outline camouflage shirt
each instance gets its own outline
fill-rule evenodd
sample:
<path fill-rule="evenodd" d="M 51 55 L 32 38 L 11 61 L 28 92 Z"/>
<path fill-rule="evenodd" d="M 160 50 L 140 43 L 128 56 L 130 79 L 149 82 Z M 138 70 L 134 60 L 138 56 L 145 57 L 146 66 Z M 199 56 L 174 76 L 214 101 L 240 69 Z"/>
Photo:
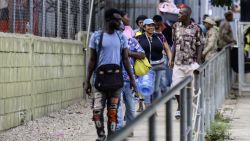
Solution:
<path fill-rule="evenodd" d="M 192 22 L 190 25 L 186 26 L 185 26 L 180 22 L 178 22 L 173 25 L 173 39 L 175 50 L 175 64 L 178 65 L 188 65 L 193 63 L 197 61 L 197 49 L 202 45 L 204 41 L 203 36 L 199 27 L 197 24 Z"/>
<path fill-rule="evenodd" d="M 205 60 L 207 60 L 211 58 L 217 51 L 218 33 L 219 34 L 217 30 L 213 27 L 209 29 L 206 35 L 205 39 L 205 43 L 203 52 L 202 53 L 204 57 L 205 55 Z"/>
<path fill-rule="evenodd" d="M 230 24 L 228 21 L 225 21 L 221 23 L 219 33 L 219 38 L 220 40 L 218 41 L 219 45 L 218 43 L 219 48 L 222 48 L 229 44 L 234 42 L 235 41 L 233 36 L 233 32 Z"/>

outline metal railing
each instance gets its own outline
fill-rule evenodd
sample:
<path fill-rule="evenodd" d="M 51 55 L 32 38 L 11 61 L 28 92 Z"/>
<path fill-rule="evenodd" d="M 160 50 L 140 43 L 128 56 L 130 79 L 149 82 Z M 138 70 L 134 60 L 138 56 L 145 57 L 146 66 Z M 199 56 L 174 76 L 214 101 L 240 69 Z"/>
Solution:
<path fill-rule="evenodd" d="M 243 33 L 245 32 L 246 28 L 246 27 L 250 26 L 250 22 L 238 22 L 238 28 L 236 28 L 238 31 L 237 41 L 238 53 L 238 62 L 239 78 L 239 94 L 242 95 L 242 92 L 249 91 L 250 91 L 250 85 L 249 80 L 246 79 L 245 74 L 250 72 L 248 70 L 246 73 L 246 69 L 245 66 L 246 62 L 244 52 L 244 45 L 245 47 L 244 38 L 245 38 Z M 248 66 L 247 68 L 249 68 Z M 246 94 L 245 92 L 244 94 Z M 249 66 L 249 63 L 248 64 Z"/>
<path fill-rule="evenodd" d="M 156 109 L 160 106 L 164 104 L 166 105 L 166 141 L 172 141 L 172 133 L 173 129 L 172 124 L 172 102 L 172 98 L 176 93 L 177 91 L 181 90 L 181 109 L 180 132 L 180 141 L 205 141 L 205 131 L 209 131 L 212 122 L 218 109 L 222 106 L 226 97 L 230 92 L 231 87 L 232 83 L 231 78 L 230 53 L 231 49 L 231 45 L 227 45 L 218 53 L 208 61 L 203 64 L 197 69 L 194 72 L 194 94 L 192 97 L 192 92 L 191 85 L 192 77 L 190 76 L 186 78 L 177 85 L 167 92 L 165 92 L 161 98 L 154 101 L 152 105 L 142 113 L 135 118 L 136 119 L 113 135 L 108 138 L 108 141 L 119 141 L 123 140 L 130 134 L 134 127 L 138 125 L 143 119 L 148 119 L 149 125 L 149 140 L 152 141 L 156 140 L 155 115 Z"/>
<path fill-rule="evenodd" d="M 194 141 L 204 141 L 205 131 L 210 131 L 210 125 L 214 118 L 217 111 L 223 104 L 226 97 L 230 92 L 232 82 L 231 80 L 231 76 L 230 55 L 231 45 L 227 45 L 223 50 L 218 53 L 208 61 L 201 65 L 198 69 L 194 71 L 194 89 L 195 94 L 193 98 L 193 109 L 194 113 L 193 118 L 193 123 Z"/>
<path fill-rule="evenodd" d="M 172 141 L 172 134 L 173 129 L 172 122 L 172 99 L 175 95 L 175 94 L 181 90 L 180 99 L 181 110 L 180 127 L 180 140 L 183 141 L 192 141 L 192 91 L 191 86 L 192 78 L 193 77 L 189 76 L 183 80 L 167 92 L 164 93 L 160 99 L 156 99 L 148 108 L 136 117 L 133 121 L 128 124 L 123 128 L 112 135 L 106 140 L 111 141 L 120 141 L 124 140 L 139 123 L 144 119 L 148 119 L 148 127 L 149 125 L 148 135 L 149 141 L 155 141 L 156 139 L 156 109 L 165 104 L 166 108 L 166 124 L 166 140 L 168 141 Z"/>

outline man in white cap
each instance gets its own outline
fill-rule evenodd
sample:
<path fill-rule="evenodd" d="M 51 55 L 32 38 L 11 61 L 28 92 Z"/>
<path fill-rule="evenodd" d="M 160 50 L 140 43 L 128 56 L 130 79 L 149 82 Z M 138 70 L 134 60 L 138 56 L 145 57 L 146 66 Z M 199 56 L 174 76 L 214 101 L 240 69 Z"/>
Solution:
<path fill-rule="evenodd" d="M 207 33 L 205 39 L 205 44 L 204 49 L 202 53 L 203 59 L 207 60 L 213 56 L 217 51 L 217 47 L 218 35 L 218 31 L 214 28 L 214 24 L 215 26 L 216 24 L 212 19 L 211 17 L 208 17 L 204 20 L 203 21 L 205 26 L 207 30 Z"/>

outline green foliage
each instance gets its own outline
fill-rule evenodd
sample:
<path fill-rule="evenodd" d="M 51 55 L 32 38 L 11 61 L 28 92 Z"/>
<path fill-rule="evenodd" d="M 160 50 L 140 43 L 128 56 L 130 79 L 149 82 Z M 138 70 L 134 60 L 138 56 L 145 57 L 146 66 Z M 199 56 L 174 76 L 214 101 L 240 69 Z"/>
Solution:
<path fill-rule="evenodd" d="M 228 123 L 232 120 L 228 117 L 224 117 L 220 112 L 217 112 L 215 116 L 215 121 L 220 121 L 226 123 Z"/>
<path fill-rule="evenodd" d="M 230 119 L 228 118 L 223 117 L 223 115 L 219 113 L 218 112 L 215 116 L 215 120 L 216 121 L 212 122 L 211 126 L 210 131 L 207 132 L 206 137 L 206 141 L 224 141 L 224 139 L 229 139 L 230 135 L 229 131 L 230 127 L 229 123 Z"/>
<path fill-rule="evenodd" d="M 233 3 L 233 0 L 211 0 L 211 4 L 216 7 L 221 7 L 219 6 L 223 7 L 226 6 L 230 7 Z"/>

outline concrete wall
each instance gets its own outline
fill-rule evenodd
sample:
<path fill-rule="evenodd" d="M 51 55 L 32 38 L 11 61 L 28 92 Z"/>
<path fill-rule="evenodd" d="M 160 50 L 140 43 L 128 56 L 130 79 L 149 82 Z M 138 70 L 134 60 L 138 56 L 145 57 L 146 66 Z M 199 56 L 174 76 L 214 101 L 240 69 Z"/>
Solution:
<path fill-rule="evenodd" d="M 65 107 L 76 102 L 78 100 L 83 97 L 83 86 L 82 86 L 85 76 L 85 57 L 82 50 L 83 47 L 81 42 L 77 41 L 37 37 L 30 35 L 20 35 L 0 33 L 0 131 L 17 126 L 27 121 L 44 115 L 48 113 Z"/>

